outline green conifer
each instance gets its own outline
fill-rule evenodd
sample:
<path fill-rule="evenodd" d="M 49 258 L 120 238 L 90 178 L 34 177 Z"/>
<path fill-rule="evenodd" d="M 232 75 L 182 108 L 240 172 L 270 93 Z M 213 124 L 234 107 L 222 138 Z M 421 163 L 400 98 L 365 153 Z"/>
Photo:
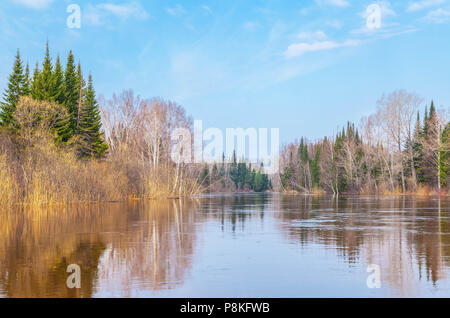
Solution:
<path fill-rule="evenodd" d="M 3 127 L 12 124 L 13 119 L 13 114 L 15 110 L 17 102 L 19 101 L 20 96 L 24 95 L 25 91 L 25 78 L 22 61 L 20 56 L 20 52 L 18 48 L 16 58 L 14 64 L 12 73 L 9 77 L 7 88 L 4 93 L 3 100 L 1 103 L 0 123 Z"/>
<path fill-rule="evenodd" d="M 43 68 L 39 75 L 37 85 L 38 89 L 36 93 L 35 99 L 40 100 L 51 101 L 55 101 L 55 89 L 53 71 L 53 67 L 50 55 L 48 41 L 46 47 L 46 52 L 43 64 Z"/>
<path fill-rule="evenodd" d="M 91 74 L 89 76 L 88 85 L 86 89 L 86 93 L 81 107 L 80 108 L 80 114 L 78 126 L 78 132 L 80 143 L 79 152 L 80 156 L 86 158 L 93 157 L 100 158 L 104 156 L 108 147 L 103 138 L 103 134 L 101 130 L 101 120 L 99 108 L 97 103 Z"/>
<path fill-rule="evenodd" d="M 75 68 L 74 57 L 71 50 L 68 57 L 65 73 L 64 84 L 64 94 L 65 96 L 64 101 L 64 105 L 71 116 L 70 121 L 70 126 L 73 132 L 76 130 L 77 113 L 78 107 L 77 109 L 79 99 L 78 82 Z"/>
<path fill-rule="evenodd" d="M 55 68 L 53 74 L 54 96 L 54 101 L 61 105 L 63 105 L 65 100 L 64 81 L 64 75 L 62 67 L 60 61 L 60 59 L 59 54 L 56 61 Z"/>

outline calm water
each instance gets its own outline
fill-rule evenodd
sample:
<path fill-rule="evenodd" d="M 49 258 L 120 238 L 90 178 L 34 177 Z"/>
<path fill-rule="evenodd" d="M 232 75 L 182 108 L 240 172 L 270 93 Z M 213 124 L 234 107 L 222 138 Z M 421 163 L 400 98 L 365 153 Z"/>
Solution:
<path fill-rule="evenodd" d="M 270 194 L 207 196 L 194 200 L 156 202 L 114 203 L 84 207 L 33 209 L 0 212 L 0 296 L 7 297 L 348 297 L 414 297 L 419 296 L 450 297 L 450 203 L 449 199 L 381 198 L 367 196 L 334 198 Z M 81 290 L 70 290 L 66 286 L 68 264 L 78 264 L 81 268 Z M 369 289 L 366 282 L 369 275 L 367 268 L 369 264 L 379 265 L 381 270 L 381 289 Z"/>

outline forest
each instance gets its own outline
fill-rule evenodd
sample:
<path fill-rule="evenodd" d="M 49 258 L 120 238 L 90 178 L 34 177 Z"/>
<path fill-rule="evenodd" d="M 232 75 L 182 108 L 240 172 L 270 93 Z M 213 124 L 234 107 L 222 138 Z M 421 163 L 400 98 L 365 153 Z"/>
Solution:
<path fill-rule="evenodd" d="M 271 183 L 267 174 L 263 173 L 262 167 L 253 168 L 241 158 L 238 163 L 236 156 L 213 165 L 187 164 L 173 161 L 170 156 L 172 147 L 171 130 L 178 128 L 187 128 L 192 132 L 192 120 L 181 106 L 174 102 L 156 98 L 144 99 L 134 94 L 132 90 L 126 90 L 108 100 L 96 96 L 91 74 L 85 79 L 81 64 L 76 65 L 74 54 L 70 51 L 64 68 L 59 55 L 53 64 L 48 43 L 42 65 L 37 64 L 32 73 L 28 64 L 24 66 L 19 49 L 0 106 L 0 202 L 6 204 L 51 204 L 83 202 L 115 201 L 129 199 L 177 198 L 206 192 L 265 191 L 271 189 Z"/>
<path fill-rule="evenodd" d="M 375 113 L 362 119 L 358 129 L 353 123 L 349 123 L 333 138 L 324 138 L 315 142 L 309 142 L 304 138 L 285 146 L 281 155 L 280 186 L 285 191 L 308 193 L 332 193 L 336 195 L 346 193 L 369 194 L 391 194 L 412 193 L 424 195 L 431 194 L 446 194 L 450 183 L 450 142 L 449 138 L 450 128 L 447 111 L 443 109 L 436 109 L 433 101 L 425 106 L 421 97 L 403 90 L 397 90 L 380 98 L 377 103 L 377 109 Z"/>

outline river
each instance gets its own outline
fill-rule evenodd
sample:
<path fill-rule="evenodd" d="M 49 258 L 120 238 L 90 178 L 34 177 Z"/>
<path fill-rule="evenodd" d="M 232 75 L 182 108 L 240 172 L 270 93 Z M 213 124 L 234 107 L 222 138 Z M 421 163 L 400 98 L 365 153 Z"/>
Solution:
<path fill-rule="evenodd" d="M 27 208 L 0 211 L 0 297 L 362 297 L 450 297 L 450 198 L 434 198 L 355 196 L 338 197 L 272 194 L 206 195 L 195 199 L 159 201 L 75 205 L 62 208 L 51 207 Z M 71 263 L 80 267 L 80 288 L 69 289 L 65 283 L 70 274 L 66 269 Z"/>

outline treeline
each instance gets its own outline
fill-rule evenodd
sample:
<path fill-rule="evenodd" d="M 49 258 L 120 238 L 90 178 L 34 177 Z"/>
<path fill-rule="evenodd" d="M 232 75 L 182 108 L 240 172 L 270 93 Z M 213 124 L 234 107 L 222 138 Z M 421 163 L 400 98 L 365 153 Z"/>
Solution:
<path fill-rule="evenodd" d="M 376 113 L 362 119 L 359 130 L 351 122 L 333 138 L 325 138 L 316 142 L 307 142 L 305 138 L 285 146 L 281 154 L 280 181 L 282 190 L 309 193 L 315 192 L 340 193 L 375 193 L 379 194 L 417 192 L 431 192 L 438 193 L 450 186 L 450 124 L 447 119 L 447 113 L 443 110 L 437 110 L 433 102 L 425 108 L 424 115 L 421 120 L 420 112 L 423 102 L 417 95 L 400 90 L 380 98 Z"/>
<path fill-rule="evenodd" d="M 264 173 L 263 165 L 256 169 L 249 164 L 244 160 L 237 161 L 236 153 L 234 151 L 230 162 L 226 162 L 224 154 L 222 158 L 222 162 L 204 166 L 200 176 L 200 182 L 205 186 L 207 191 L 212 192 L 244 192 L 248 191 L 261 192 L 272 190 L 272 183 L 269 178 L 268 174 Z"/>

